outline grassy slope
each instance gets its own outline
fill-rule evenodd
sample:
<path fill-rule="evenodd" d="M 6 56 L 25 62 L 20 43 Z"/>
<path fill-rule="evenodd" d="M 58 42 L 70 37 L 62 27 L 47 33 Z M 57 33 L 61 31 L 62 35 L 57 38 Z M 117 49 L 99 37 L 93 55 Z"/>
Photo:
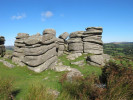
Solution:
<path fill-rule="evenodd" d="M 45 71 L 41 73 L 36 73 L 32 71 L 29 70 L 25 67 L 16 66 L 16 67 L 11 69 L 9 68 L 8 68 L 1 63 L 0 64 L 0 77 L 5 78 L 10 78 L 8 79 L 12 78 L 14 79 L 14 83 L 13 85 L 16 91 L 19 91 L 17 95 L 16 96 L 16 100 L 20 100 L 21 99 L 23 100 L 28 93 L 29 92 L 28 89 L 34 84 L 44 84 L 47 88 L 51 88 L 56 90 L 61 91 L 61 84 L 59 83 L 60 77 L 66 72 L 57 72 L 50 70 Z M 100 75 L 101 73 L 101 68 L 86 65 L 82 67 L 80 67 L 76 65 L 71 65 L 70 62 L 72 62 L 66 59 L 66 55 L 63 56 L 59 57 L 59 58 L 63 63 L 64 65 L 68 65 L 74 68 L 76 68 L 81 71 L 84 76 L 85 76 L 92 73 L 96 73 L 96 75 Z M 76 61 L 83 60 L 84 57 L 88 55 L 84 55 L 80 57 L 73 61 Z M 6 60 L 10 62 L 12 61 L 10 60 Z M 46 81 L 45 78 L 48 78 Z"/>

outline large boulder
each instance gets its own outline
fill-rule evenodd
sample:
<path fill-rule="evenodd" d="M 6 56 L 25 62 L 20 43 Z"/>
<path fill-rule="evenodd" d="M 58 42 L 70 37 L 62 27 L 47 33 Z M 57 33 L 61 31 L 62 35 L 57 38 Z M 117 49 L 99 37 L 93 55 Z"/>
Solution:
<path fill-rule="evenodd" d="M 34 71 L 38 73 L 39 73 L 51 67 L 55 66 L 55 62 L 57 61 L 57 56 L 55 56 L 50 58 L 42 64 L 36 67 L 28 67 L 29 69 Z"/>
<path fill-rule="evenodd" d="M 102 54 L 103 52 L 103 46 L 99 44 L 88 42 L 84 42 L 83 47 L 84 45 L 83 49 L 84 47 L 84 53 L 88 53 L 97 54 Z"/>
<path fill-rule="evenodd" d="M 83 52 L 83 43 L 70 43 L 69 46 L 69 51 L 79 51 Z"/>
<path fill-rule="evenodd" d="M 36 67 L 42 64 L 46 61 L 52 57 L 57 55 L 56 48 L 55 46 L 54 48 L 53 48 L 49 50 L 45 53 L 41 55 L 37 56 L 25 56 L 23 60 L 23 62 L 27 65 L 32 67 Z"/>
<path fill-rule="evenodd" d="M 56 34 L 56 30 L 52 29 L 46 29 L 43 31 L 43 35 L 52 34 L 54 37 Z"/>
<path fill-rule="evenodd" d="M 67 39 L 68 35 L 69 37 L 69 33 L 65 32 L 59 36 L 59 38 L 64 39 L 64 40 Z"/>
<path fill-rule="evenodd" d="M 106 62 L 108 62 L 110 60 L 110 56 L 106 54 L 101 54 L 103 55 L 94 55 L 88 56 L 86 60 L 88 64 L 95 66 L 104 66 Z"/>
<path fill-rule="evenodd" d="M 25 40 L 25 44 L 28 45 L 32 45 L 36 44 L 41 43 L 42 40 L 42 36 L 34 35 L 32 36 L 31 36 Z"/>
<path fill-rule="evenodd" d="M 89 27 L 85 29 L 87 30 L 83 33 L 84 35 L 89 34 L 97 34 L 95 35 L 100 34 L 102 34 L 103 30 L 102 27 Z"/>
<path fill-rule="evenodd" d="M 25 33 L 18 33 L 17 37 L 15 38 L 17 39 L 28 38 L 29 36 L 29 34 Z"/>
<path fill-rule="evenodd" d="M 83 34 L 85 32 L 83 31 L 75 31 L 77 32 L 73 32 L 68 36 L 71 38 L 76 38 L 79 37 L 77 38 L 88 36 Z"/>

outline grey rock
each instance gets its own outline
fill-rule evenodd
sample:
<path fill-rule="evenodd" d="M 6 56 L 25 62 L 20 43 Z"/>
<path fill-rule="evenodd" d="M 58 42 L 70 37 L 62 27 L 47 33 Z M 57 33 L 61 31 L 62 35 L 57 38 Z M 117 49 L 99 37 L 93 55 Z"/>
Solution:
<path fill-rule="evenodd" d="M 43 35 L 52 34 L 55 36 L 56 35 L 56 31 L 53 29 L 46 29 L 43 31 Z"/>
<path fill-rule="evenodd" d="M 53 39 L 55 36 L 52 34 L 45 34 L 47 35 L 43 35 L 42 38 L 42 42 L 43 42 Z"/>
<path fill-rule="evenodd" d="M 83 31 L 75 31 L 77 32 L 72 32 L 69 36 L 70 38 L 83 37 L 88 36 L 83 34 L 85 32 Z"/>
<path fill-rule="evenodd" d="M 66 65 L 58 66 L 58 65 L 53 68 L 51 69 L 57 72 L 68 71 L 72 70 L 71 69 L 70 66 L 64 66 Z"/>
<path fill-rule="evenodd" d="M 60 51 L 64 51 L 65 48 L 64 45 L 59 45 L 58 50 Z"/>
<path fill-rule="evenodd" d="M 49 50 L 56 46 L 54 42 L 53 44 L 47 45 L 43 45 L 39 47 L 31 48 L 25 48 L 24 51 L 24 55 L 29 56 L 36 56 L 41 55 L 45 53 Z"/>
<path fill-rule="evenodd" d="M 64 40 L 67 39 L 68 35 L 69 37 L 69 33 L 65 32 L 59 36 L 59 38 L 64 39 Z"/>
<path fill-rule="evenodd" d="M 49 68 L 49 66 L 53 63 L 57 61 L 57 56 L 53 56 L 55 57 L 52 57 L 42 64 L 36 67 L 28 67 L 29 69 L 34 71 L 38 73 L 39 73 Z"/>
<path fill-rule="evenodd" d="M 83 43 L 71 43 L 68 45 L 69 51 L 83 51 Z"/>
<path fill-rule="evenodd" d="M 103 30 L 102 27 L 88 27 L 87 26 L 86 31 L 92 31 L 99 30 Z"/>
<path fill-rule="evenodd" d="M 69 43 L 82 43 L 82 39 L 80 38 L 71 38 L 66 41 Z"/>
<path fill-rule="evenodd" d="M 67 79 L 67 81 L 72 82 L 73 82 L 73 78 L 76 77 L 82 77 L 83 76 L 81 72 L 78 70 L 74 68 L 71 68 L 71 71 L 67 73 L 66 77 Z"/>
<path fill-rule="evenodd" d="M 72 60 L 74 60 L 79 57 L 82 56 L 82 53 L 75 53 L 73 54 L 69 54 L 67 57 L 67 59 Z"/>
<path fill-rule="evenodd" d="M 72 64 L 77 65 L 81 67 L 85 65 L 84 60 L 80 60 L 82 61 L 72 62 L 70 63 Z"/>
<path fill-rule="evenodd" d="M 17 37 L 15 38 L 17 39 L 28 38 L 29 36 L 29 34 L 25 33 L 18 33 Z"/>
<path fill-rule="evenodd" d="M 56 37 L 56 41 L 59 43 L 63 43 L 63 45 L 65 41 L 63 39 L 57 38 Z"/>
<path fill-rule="evenodd" d="M 13 52 L 13 56 L 17 57 L 21 59 L 24 55 L 23 53 Z"/>
<path fill-rule="evenodd" d="M 95 36 L 91 36 L 83 38 L 83 41 L 86 42 L 90 42 L 99 44 L 103 44 L 102 39 L 101 41 L 101 36 L 93 35 Z"/>
<path fill-rule="evenodd" d="M 85 53 L 95 54 L 98 55 L 103 53 L 103 49 L 97 50 L 99 49 L 93 49 L 89 50 L 84 50 L 84 54 Z"/>
<path fill-rule="evenodd" d="M 56 48 L 57 47 L 55 47 L 51 49 L 46 52 L 45 54 L 37 56 L 25 56 L 23 60 L 24 63 L 29 66 L 34 67 L 38 66 L 42 64 L 46 61 L 52 57 L 57 55 Z"/>
<path fill-rule="evenodd" d="M 64 51 L 58 51 L 58 56 L 59 56 L 63 55 Z"/>
<path fill-rule="evenodd" d="M 32 45 L 36 44 L 41 43 L 42 40 L 42 36 L 34 35 L 32 36 L 31 36 L 25 40 L 25 44 L 28 45 Z"/>
<path fill-rule="evenodd" d="M 102 27 L 88 27 L 87 29 L 86 27 L 86 32 L 83 33 L 85 34 L 102 34 L 103 30 Z"/>
<path fill-rule="evenodd" d="M 15 43 L 18 43 L 23 44 L 25 40 L 25 39 L 17 39 L 16 38 Z"/>
<path fill-rule="evenodd" d="M 4 60 L 0 60 L 0 62 L 1 62 L 6 66 L 10 68 L 14 68 L 15 66 L 12 64 Z"/>
<path fill-rule="evenodd" d="M 14 52 L 23 53 L 24 53 L 24 49 L 26 48 L 22 48 L 14 47 Z"/>
<path fill-rule="evenodd" d="M 88 64 L 96 66 L 104 66 L 106 62 L 107 62 L 111 59 L 110 56 L 106 54 L 101 54 L 103 55 L 96 55 L 88 56 L 86 60 Z"/>
<path fill-rule="evenodd" d="M 15 43 L 14 46 L 19 47 L 25 47 L 25 44 L 17 43 Z"/>
<path fill-rule="evenodd" d="M 35 44 L 33 45 L 32 45 L 28 46 L 30 45 L 24 47 L 27 48 L 34 48 L 39 47 L 43 44 Z"/>
<path fill-rule="evenodd" d="M 53 43 L 55 43 L 57 39 L 56 38 L 52 38 L 52 39 L 46 41 L 42 41 L 40 42 L 44 45 L 47 45 Z"/>
<path fill-rule="evenodd" d="M 25 65 L 21 60 L 21 59 L 17 57 L 13 57 L 12 59 L 12 63 L 13 61 L 14 63 L 19 65 L 20 66 L 25 66 Z"/>
<path fill-rule="evenodd" d="M 83 46 L 84 48 L 84 53 L 88 53 L 97 54 L 102 54 L 103 52 L 103 46 L 99 44 L 88 42 L 84 42 Z"/>

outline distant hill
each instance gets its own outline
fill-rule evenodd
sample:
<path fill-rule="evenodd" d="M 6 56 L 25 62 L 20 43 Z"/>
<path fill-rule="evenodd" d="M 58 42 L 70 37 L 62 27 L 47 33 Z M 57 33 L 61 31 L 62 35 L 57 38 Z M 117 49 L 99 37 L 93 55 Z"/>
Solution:
<path fill-rule="evenodd" d="M 10 50 L 13 51 L 14 50 L 14 46 L 5 46 L 6 48 L 6 50 Z"/>
<path fill-rule="evenodd" d="M 115 56 L 115 55 L 124 56 L 133 56 L 133 42 L 114 42 L 110 43 L 105 43 L 104 46 L 104 53 L 105 53 Z"/>

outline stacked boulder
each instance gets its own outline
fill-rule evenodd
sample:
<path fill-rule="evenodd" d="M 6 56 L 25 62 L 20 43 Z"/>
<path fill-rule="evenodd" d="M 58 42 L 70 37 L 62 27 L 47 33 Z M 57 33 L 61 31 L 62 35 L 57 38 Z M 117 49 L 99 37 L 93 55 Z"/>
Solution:
<path fill-rule="evenodd" d="M 5 54 L 5 50 L 6 52 L 4 44 L 5 42 L 5 38 L 2 36 L 0 36 L 0 55 L 2 58 Z"/>
<path fill-rule="evenodd" d="M 105 64 L 105 60 L 109 59 L 111 58 L 107 55 L 103 54 L 103 43 L 101 39 L 102 38 L 102 34 L 103 30 L 102 27 L 90 27 L 86 28 L 86 31 L 80 31 L 72 32 L 70 35 L 68 41 L 67 39 L 69 52 L 76 53 L 85 53 L 94 54 L 90 56 L 88 56 L 87 61 L 89 64 L 99 66 L 103 66 Z"/>
<path fill-rule="evenodd" d="M 56 39 L 55 34 L 56 36 L 56 31 L 53 29 L 47 29 L 43 31 L 43 35 L 38 34 L 30 36 L 23 41 L 24 43 L 23 57 L 24 58 L 20 59 L 22 63 L 23 63 L 28 66 L 28 68 L 36 72 L 41 72 L 53 66 L 54 66 L 54 65 L 57 60 L 56 43 Z"/>
<path fill-rule="evenodd" d="M 12 60 L 15 64 L 17 64 L 21 66 L 24 66 L 25 65 L 22 61 L 24 57 L 24 53 L 25 45 L 24 41 L 29 37 L 29 34 L 25 33 L 18 33 L 18 34 L 15 41 L 14 47 L 14 51 L 13 55 Z"/>
<path fill-rule="evenodd" d="M 68 41 L 67 39 L 68 44 L 68 48 L 69 52 L 76 53 L 83 53 L 83 43 L 82 38 L 84 31 L 75 31 L 77 32 L 72 32 L 70 35 Z"/>
<path fill-rule="evenodd" d="M 84 51 L 82 52 L 86 53 L 97 54 L 102 54 L 103 52 L 103 43 L 101 39 L 103 37 L 101 36 L 103 31 L 102 28 L 103 27 L 89 27 L 85 29 L 87 30 L 83 33 L 85 36 L 83 39 L 83 45 Z"/>
<path fill-rule="evenodd" d="M 60 35 L 58 39 L 57 40 L 58 46 L 57 50 L 58 48 L 58 56 L 61 56 L 64 52 L 65 51 L 67 50 L 67 44 L 66 40 L 69 35 L 69 33 L 65 32 L 64 33 Z"/>

